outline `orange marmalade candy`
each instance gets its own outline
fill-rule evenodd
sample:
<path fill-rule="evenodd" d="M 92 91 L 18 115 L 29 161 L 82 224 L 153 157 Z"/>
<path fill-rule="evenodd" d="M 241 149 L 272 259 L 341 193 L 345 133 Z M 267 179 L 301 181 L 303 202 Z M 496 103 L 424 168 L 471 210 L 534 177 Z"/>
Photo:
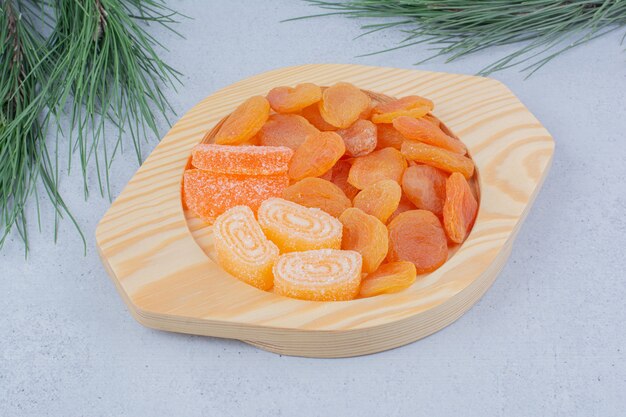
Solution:
<path fill-rule="evenodd" d="M 282 174 L 287 173 L 290 161 L 294 151 L 286 147 L 246 146 L 240 146 L 209 144 L 198 144 L 192 150 L 192 165 L 197 168 L 215 173 L 251 175 L 265 175 Z"/>
<path fill-rule="evenodd" d="M 354 199 L 354 207 L 361 209 L 366 213 L 374 216 L 379 219 L 382 223 L 386 223 L 388 219 L 398 207 L 402 194 L 402 190 L 399 184 L 393 180 L 381 180 L 363 189 Z"/>
<path fill-rule="evenodd" d="M 347 128 L 355 122 L 363 112 L 369 108 L 370 102 L 369 96 L 353 85 L 348 83 L 342 82 L 325 89 L 322 94 L 322 98 L 319 104 L 319 110 L 321 115 L 326 122 L 336 127 L 343 129 Z"/>
<path fill-rule="evenodd" d="M 392 124 L 382 123 L 377 125 L 377 148 L 380 149 L 390 147 L 400 150 L 402 144 L 406 138 L 399 132 L 394 128 Z"/>
<path fill-rule="evenodd" d="M 215 247 L 218 263 L 223 269 L 239 279 L 262 290 L 269 290 L 273 285 L 273 277 L 272 268 L 279 254 L 278 247 L 265 237 L 250 208 L 246 206 L 236 206 L 223 213 L 216 219 L 213 228 Z"/>
<path fill-rule="evenodd" d="M 358 208 L 348 208 L 340 215 L 339 220 L 343 225 L 343 236 L 341 248 L 345 250 L 354 250 L 361 254 L 363 261 L 363 272 L 371 272 L 377 269 L 386 257 L 388 250 L 388 236 L 387 229 L 383 223 L 375 217 L 367 214 Z"/>
<path fill-rule="evenodd" d="M 402 116 L 407 116 L 415 118 L 419 118 L 424 116 L 434 108 L 434 104 L 431 100 L 417 96 L 408 96 L 403 98 L 380 104 L 373 109 L 373 113 L 370 119 L 375 123 L 391 123 L 396 118 Z"/>
<path fill-rule="evenodd" d="M 274 88 L 267 94 L 267 99 L 274 110 L 279 113 L 289 113 L 296 112 L 308 106 L 318 102 L 321 98 L 322 93 L 320 87 L 311 83 L 304 83 L 298 85 L 294 88 L 284 86 Z"/>
<path fill-rule="evenodd" d="M 436 168 L 426 165 L 409 166 L 405 171 L 402 180 L 402 188 L 407 197 L 417 208 L 428 210 L 432 212 L 440 218 L 442 215 L 443 205 L 446 194 L 446 183 L 447 175 Z"/>
<path fill-rule="evenodd" d="M 377 129 L 375 124 L 368 120 L 359 119 L 347 129 L 338 130 L 337 133 L 343 138 L 347 156 L 357 157 L 369 154 L 376 148 L 377 142 Z"/>
<path fill-rule="evenodd" d="M 314 207 L 319 208 L 337 218 L 346 209 L 352 206 L 352 203 L 340 188 L 331 182 L 320 178 L 307 177 L 288 187 L 283 192 L 283 198 L 306 207 Z"/>
<path fill-rule="evenodd" d="M 359 297 L 367 297 L 398 292 L 407 288 L 415 282 L 416 278 L 416 269 L 412 262 L 404 261 L 382 264 L 377 270 L 369 274 L 362 280 L 359 295 Z"/>
<path fill-rule="evenodd" d="M 465 146 L 462 142 L 447 135 L 437 126 L 424 119 L 416 119 L 405 116 L 401 116 L 393 120 L 393 125 L 402 135 L 408 139 L 422 142 L 449 150 L 450 151 L 464 155 L 467 151 Z"/>
<path fill-rule="evenodd" d="M 318 104 L 314 104 L 305 108 L 300 112 L 301 116 L 308 120 L 314 127 L 321 131 L 336 131 L 338 128 L 326 122 L 323 118 L 320 113 Z"/>
<path fill-rule="evenodd" d="M 438 147 L 419 142 L 406 140 L 402 145 L 401 152 L 407 159 L 435 167 L 447 172 L 459 172 L 469 179 L 473 175 L 474 169 L 474 163 L 470 158 Z"/>
<path fill-rule="evenodd" d="M 390 179 L 399 183 L 403 173 L 407 166 L 407 162 L 401 153 L 397 150 L 393 148 L 385 148 L 355 159 L 349 172 L 348 181 L 350 184 L 359 189 L 363 189 L 368 186 L 385 179 Z"/>
<path fill-rule="evenodd" d="M 261 176 L 254 176 L 219 174 L 197 169 L 189 169 L 184 172 L 183 179 L 183 195 L 185 206 L 211 224 L 216 217 L 231 207 L 242 205 L 248 206 L 255 211 L 263 201 L 270 197 L 276 197 L 282 195 L 283 191 L 289 184 L 289 178 L 284 174 Z"/>
<path fill-rule="evenodd" d="M 306 177 L 317 177 L 327 172 L 341 157 L 345 152 L 345 146 L 342 138 L 337 134 L 333 132 L 319 132 L 308 136 L 299 148 L 295 152 L 290 164 L 289 171 L 289 177 L 296 181 Z"/>
<path fill-rule="evenodd" d="M 255 96 L 248 99 L 233 111 L 224 122 L 218 131 L 214 140 L 216 144 L 239 144 L 248 140 L 255 136 L 268 118 L 270 107 L 268 102 L 263 96 Z"/>
<path fill-rule="evenodd" d="M 278 246 L 281 252 L 290 252 L 326 248 L 339 249 L 341 245 L 342 233 L 342 225 L 336 218 L 317 208 L 310 208 L 279 198 L 271 198 L 262 202 L 258 210 L 258 221 L 266 236 Z"/>
<path fill-rule="evenodd" d="M 274 278 L 274 290 L 276 294 L 299 299 L 317 301 L 344 301 L 353 299 L 358 295 L 361 278 L 361 270 L 362 260 L 359 252 L 343 250 L 323 249 L 300 252 L 294 252 L 282 255 L 278 259 L 273 268 Z"/>
<path fill-rule="evenodd" d="M 432 212 L 424 210 L 411 210 L 400 214 L 391 221 L 388 226 L 389 232 L 389 251 L 387 259 L 391 262 L 402 261 L 408 261 L 414 264 L 418 274 L 428 273 L 437 269 L 447 260 L 448 252 L 446 235 L 439 220 Z"/>
<path fill-rule="evenodd" d="M 285 146 L 290 148 L 295 151 L 304 141 L 307 136 L 320 132 L 302 116 L 289 114 L 285 115 L 281 114 L 272 114 L 256 136 L 260 145 L 267 146 Z"/>
<path fill-rule="evenodd" d="M 478 204 L 465 177 L 458 173 L 454 173 L 446 180 L 446 194 L 443 212 L 444 227 L 450 240 L 456 243 L 462 243 L 467 236 L 475 220 L 478 208 Z"/>
<path fill-rule="evenodd" d="M 350 169 L 352 165 L 348 160 L 339 160 L 332 169 L 331 176 L 331 181 L 341 189 L 347 197 L 351 200 L 355 197 L 359 190 L 347 182 Z"/>

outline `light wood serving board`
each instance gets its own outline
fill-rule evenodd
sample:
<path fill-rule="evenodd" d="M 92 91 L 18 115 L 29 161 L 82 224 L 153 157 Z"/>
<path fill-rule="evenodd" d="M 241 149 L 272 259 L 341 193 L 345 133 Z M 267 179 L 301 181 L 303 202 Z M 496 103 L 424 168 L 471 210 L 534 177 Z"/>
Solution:
<path fill-rule="evenodd" d="M 282 68 L 245 79 L 212 94 L 194 107 L 176 123 L 140 168 L 101 220 L 96 231 L 96 239 L 102 260 L 133 316 L 144 325 L 161 330 L 238 339 L 267 350 L 283 354 L 316 357 L 341 357 L 368 354 L 407 344 L 439 330 L 456 320 L 480 298 L 493 282 L 509 256 L 514 239 L 547 174 L 554 150 L 554 143 L 548 132 L 506 86 L 493 79 L 463 75 L 355 65 L 321 64 Z M 436 103 L 435 114 L 465 142 L 476 164 L 481 194 L 480 208 L 475 225 L 468 239 L 440 269 L 419 278 L 413 286 L 403 292 L 344 302 L 309 302 L 282 297 L 244 284 L 223 271 L 212 259 L 212 236 L 210 228 L 184 211 L 181 200 L 181 180 L 192 149 L 222 119 L 244 100 L 253 95 L 264 95 L 275 86 L 311 82 L 321 85 L 331 85 L 339 81 L 350 82 L 363 89 L 395 97 L 415 94 L 428 97 Z"/>

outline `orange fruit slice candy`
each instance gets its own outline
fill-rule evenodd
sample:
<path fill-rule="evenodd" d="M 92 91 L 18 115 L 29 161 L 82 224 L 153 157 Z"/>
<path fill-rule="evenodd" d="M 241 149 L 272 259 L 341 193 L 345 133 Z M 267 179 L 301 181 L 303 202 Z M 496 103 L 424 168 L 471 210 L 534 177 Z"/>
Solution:
<path fill-rule="evenodd" d="M 211 224 L 215 218 L 231 207 L 242 205 L 247 205 L 253 210 L 257 209 L 264 199 L 281 196 L 284 189 L 290 184 L 287 176 L 283 174 L 268 176 L 252 176 L 217 174 L 197 169 L 189 169 L 184 172 L 183 179 L 183 199 L 187 208 Z"/>
<path fill-rule="evenodd" d="M 192 165 L 197 168 L 215 173 L 247 175 L 271 175 L 287 173 L 290 161 L 293 155 L 293 151 L 290 148 L 282 146 L 278 147 L 262 146 L 240 146 L 209 144 L 198 144 L 192 150 Z"/>

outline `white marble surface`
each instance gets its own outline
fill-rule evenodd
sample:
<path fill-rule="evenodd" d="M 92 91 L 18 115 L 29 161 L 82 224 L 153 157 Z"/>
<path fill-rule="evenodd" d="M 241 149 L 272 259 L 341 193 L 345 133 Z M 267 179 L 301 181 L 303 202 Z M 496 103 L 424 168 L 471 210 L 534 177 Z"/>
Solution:
<path fill-rule="evenodd" d="M 110 203 L 96 195 L 85 202 L 77 170 L 62 183 L 63 193 L 89 239 L 87 253 L 69 223 L 64 223 L 56 246 L 51 240 L 52 212 L 44 207 L 42 234 L 32 227 L 30 256 L 26 261 L 17 235 L 0 251 L 0 416 L 314 416 L 319 415 L 364 416 L 618 416 L 626 411 L 626 260 L 626 55 L 619 43 L 622 34 L 615 33 L 569 52 L 528 80 L 514 69 L 494 75 L 508 85 L 553 134 L 557 147 L 552 171 L 516 242 L 510 261 L 491 290 L 464 317 L 439 333 L 411 345 L 367 357 L 335 360 L 319 360 L 277 356 L 234 341 L 165 333 L 144 328 L 131 318 L 99 261 L 93 242 L 95 225 Z M 354 55 L 394 45 L 399 35 L 381 33 L 355 40 L 360 22 L 339 17 L 283 23 L 279 20 L 318 11 L 297 0 L 265 1 L 177 1 L 175 7 L 194 18 L 178 25 L 186 41 L 155 27 L 154 32 L 170 49 L 164 57 L 184 73 L 184 86 L 167 94 L 180 115 L 215 90 L 247 76 L 281 66 L 318 62 L 357 63 L 411 68 L 426 49 L 416 48 L 363 58 Z M 439 59 L 420 68 L 471 74 L 509 47 L 484 52 L 448 65 Z M 116 159 L 111 180 L 115 196 L 137 168 L 132 151 Z M 157 142 L 152 137 L 146 152 Z"/>

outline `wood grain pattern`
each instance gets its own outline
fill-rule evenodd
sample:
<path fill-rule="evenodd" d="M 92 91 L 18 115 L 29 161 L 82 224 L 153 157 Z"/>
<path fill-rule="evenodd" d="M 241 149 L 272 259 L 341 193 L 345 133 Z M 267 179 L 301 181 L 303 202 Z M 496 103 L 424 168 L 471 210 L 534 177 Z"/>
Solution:
<path fill-rule="evenodd" d="M 516 235 L 547 173 L 554 150 L 554 143 L 548 132 L 504 85 L 492 79 L 462 75 L 351 65 L 322 64 L 283 68 L 246 79 L 218 91 L 195 106 L 174 126 L 140 168 L 102 219 L 96 232 L 97 243 L 103 262 L 134 317 L 144 325 L 163 330 L 239 339 L 271 351 L 292 355 L 323 357 L 355 356 L 393 348 L 422 338 L 453 322 L 475 303 L 490 286 L 505 263 Z M 481 203 L 475 226 L 467 240 L 440 269 L 419 279 L 411 288 L 400 293 L 344 302 L 313 302 L 289 299 L 255 289 L 233 278 L 221 270 L 211 258 L 211 231 L 192 216 L 186 216 L 181 203 L 181 179 L 192 147 L 201 141 L 210 130 L 242 101 L 251 95 L 264 94 L 274 86 L 311 82 L 330 86 L 338 81 L 348 81 L 364 89 L 390 96 L 417 94 L 429 97 L 436 102 L 435 113 L 465 142 L 478 168 L 481 194 Z"/>

